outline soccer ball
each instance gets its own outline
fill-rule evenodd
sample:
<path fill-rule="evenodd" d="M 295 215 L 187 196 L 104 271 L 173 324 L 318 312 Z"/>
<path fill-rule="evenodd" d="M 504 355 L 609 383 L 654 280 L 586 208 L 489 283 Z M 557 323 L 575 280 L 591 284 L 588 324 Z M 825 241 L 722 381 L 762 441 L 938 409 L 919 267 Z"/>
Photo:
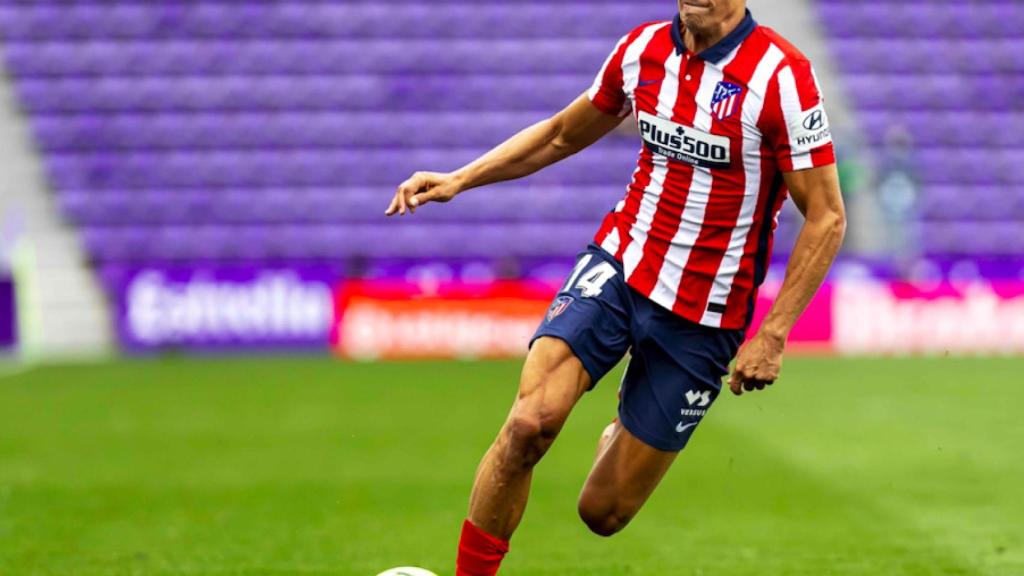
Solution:
<path fill-rule="evenodd" d="M 387 570 L 377 576 L 438 576 L 431 571 L 420 568 L 413 567 L 400 567 Z"/>

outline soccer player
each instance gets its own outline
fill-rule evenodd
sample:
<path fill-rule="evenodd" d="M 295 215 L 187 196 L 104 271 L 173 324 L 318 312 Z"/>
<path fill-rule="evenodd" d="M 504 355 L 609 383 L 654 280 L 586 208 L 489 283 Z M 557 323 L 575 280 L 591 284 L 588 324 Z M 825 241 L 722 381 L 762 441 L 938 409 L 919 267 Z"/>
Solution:
<path fill-rule="evenodd" d="M 774 31 L 755 23 L 743 0 L 680 0 L 674 20 L 643 24 L 618 41 L 589 91 L 554 116 L 528 128 L 465 167 L 451 173 L 418 172 L 399 186 L 386 214 L 405 214 L 432 202 L 445 202 L 471 188 L 526 176 L 582 150 L 614 129 L 627 115 L 637 125 L 643 147 L 625 196 L 605 219 L 591 245 L 579 255 L 575 267 L 534 336 L 521 376 L 518 395 L 498 436 L 480 464 L 458 550 L 457 576 L 494 576 L 525 510 L 533 469 L 555 439 L 575 403 L 631 350 L 631 358 L 621 384 L 618 419 L 601 435 L 595 462 L 578 500 L 579 515 L 593 532 L 607 537 L 623 529 L 644 504 L 719 394 L 729 363 L 736 360 L 728 385 L 734 394 L 763 389 L 778 378 L 787 335 L 822 282 L 842 243 L 846 225 L 830 129 L 815 75 L 807 58 Z M 757 289 L 765 278 L 777 214 L 789 194 L 805 218 L 777 298 L 757 333 L 744 343 Z"/>

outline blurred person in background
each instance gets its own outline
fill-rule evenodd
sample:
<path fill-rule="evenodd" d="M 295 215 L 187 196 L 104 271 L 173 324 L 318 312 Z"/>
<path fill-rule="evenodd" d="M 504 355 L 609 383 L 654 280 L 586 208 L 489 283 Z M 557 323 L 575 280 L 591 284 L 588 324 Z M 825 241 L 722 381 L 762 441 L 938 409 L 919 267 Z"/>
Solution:
<path fill-rule="evenodd" d="M 883 160 L 879 176 L 878 193 L 887 239 L 887 247 L 902 271 L 906 273 L 918 255 L 913 229 L 913 218 L 918 195 L 918 186 L 913 167 L 912 156 L 914 145 L 912 134 L 903 125 L 895 125 L 886 132 Z"/>
<path fill-rule="evenodd" d="M 400 186 L 385 214 L 407 214 L 430 202 L 445 202 L 472 188 L 523 177 L 568 157 L 601 139 L 630 115 L 637 124 L 644 147 L 625 198 L 609 214 L 577 264 L 534 336 L 511 413 L 480 465 L 458 551 L 457 576 L 496 575 L 525 509 L 534 467 L 550 447 L 577 401 L 630 351 L 632 357 L 620 387 L 619 416 L 600 438 L 595 462 L 578 502 L 579 515 L 593 532 L 607 537 L 623 529 L 648 499 L 718 395 L 731 360 L 737 361 L 728 385 L 735 394 L 764 388 L 778 378 L 786 337 L 823 280 L 843 241 L 845 220 L 830 129 L 817 80 L 807 59 L 777 33 L 756 23 L 743 0 L 680 0 L 674 20 L 644 24 L 620 39 L 589 91 L 556 115 L 529 128 L 453 173 L 418 172 Z M 766 273 L 776 218 L 789 193 L 805 218 L 779 295 L 759 331 L 741 347 L 751 320 L 754 296 Z"/>
<path fill-rule="evenodd" d="M 17 311 L 16 286 L 14 277 L 13 254 L 20 228 L 19 224 L 13 214 L 0 214 L 0 357 L 13 351 L 17 345 Z"/>
<path fill-rule="evenodd" d="M 15 287 L 13 279 L 6 268 L 0 266 L 0 359 L 13 353 L 17 344 L 17 325 L 15 291 Z"/>

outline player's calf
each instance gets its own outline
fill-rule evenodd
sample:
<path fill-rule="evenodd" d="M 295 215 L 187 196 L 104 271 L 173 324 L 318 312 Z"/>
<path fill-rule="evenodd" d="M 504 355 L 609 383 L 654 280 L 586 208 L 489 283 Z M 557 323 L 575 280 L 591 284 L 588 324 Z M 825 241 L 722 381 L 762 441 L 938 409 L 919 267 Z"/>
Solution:
<path fill-rule="evenodd" d="M 602 436 L 599 454 L 583 488 L 578 503 L 579 516 L 592 532 L 600 536 L 609 537 L 623 530 L 637 514 L 669 468 L 678 453 L 658 450 L 646 445 L 617 421 Z"/>
<path fill-rule="evenodd" d="M 589 377 L 569 348 L 563 341 L 551 338 L 543 338 L 534 343 L 523 369 L 517 398 L 495 441 L 481 462 L 471 498 L 470 517 L 474 524 L 489 534 L 506 539 L 511 535 L 520 521 L 527 497 L 533 468 L 551 446 L 576 402 L 589 385 Z"/>
<path fill-rule="evenodd" d="M 541 338 L 535 342 L 524 366 L 518 395 L 513 407 L 496 440 L 481 462 L 471 498 L 469 517 L 463 526 L 457 561 L 456 576 L 494 576 L 509 546 L 509 539 L 520 522 L 527 501 L 532 470 L 552 444 L 574 405 L 590 384 L 589 376 L 565 342 L 554 338 Z"/>

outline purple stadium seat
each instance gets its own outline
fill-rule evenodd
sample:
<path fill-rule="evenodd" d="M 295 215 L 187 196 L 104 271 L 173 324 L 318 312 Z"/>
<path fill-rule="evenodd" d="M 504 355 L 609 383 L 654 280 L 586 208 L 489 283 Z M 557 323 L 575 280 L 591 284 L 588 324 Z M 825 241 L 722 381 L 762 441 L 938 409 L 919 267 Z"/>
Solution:
<path fill-rule="evenodd" d="M 321 148 L 361 147 L 370 148 L 399 148 L 409 145 L 438 148 L 494 145 L 545 116 L 534 113 L 322 113 L 283 112 L 279 113 L 203 113 L 99 115 L 95 114 L 47 116 L 36 117 L 33 123 L 42 148 L 56 152 L 82 150 L 238 149 Z"/>
<path fill-rule="evenodd" d="M 134 223 L 155 223 L 183 225 L 205 223 L 247 223 L 258 224 L 383 222 L 382 212 L 391 197 L 394 187 L 339 188 L 200 189 L 119 191 L 71 190 L 60 192 L 58 199 L 68 216 L 82 225 L 126 225 Z M 599 220 L 622 196 L 624 188 L 615 186 L 566 187 L 552 186 L 530 186 L 519 183 L 509 183 L 463 196 L 443 209 L 431 207 L 419 212 L 417 222 L 529 222 L 539 220 L 555 222 L 590 222 L 596 227 Z"/>
<path fill-rule="evenodd" d="M 119 188 L 136 189 L 147 187 L 255 186 L 347 186 L 363 184 L 394 185 L 418 169 L 429 167 L 439 170 L 451 170 L 475 158 L 483 149 L 409 149 L 398 153 L 393 149 L 366 149 L 283 151 L 140 152 L 124 153 L 113 152 L 52 154 L 47 157 L 49 175 L 58 188 L 114 189 Z M 529 182 L 552 184 L 599 184 L 611 182 L 626 182 L 636 155 L 636 147 L 611 144 L 600 144 L 574 158 L 531 177 Z"/>
<path fill-rule="evenodd" d="M 19 93 L 25 106 L 33 113 L 99 112 L 285 111 L 294 112 L 325 112 L 334 111 L 375 112 L 397 110 L 414 112 L 440 112 L 477 111 L 550 113 L 563 107 L 588 88 L 593 79 L 591 75 L 545 75 L 541 86 L 531 75 L 489 75 L 408 77 L 362 74 L 335 77 L 323 76 L 282 77 L 278 76 L 245 77 L 241 76 L 122 78 L 32 78 L 19 82 Z"/>
<path fill-rule="evenodd" d="M 593 6 L 578 1 L 559 7 L 559 18 L 551 18 L 548 8 L 541 4 L 491 3 L 479 6 L 463 3 L 410 2 L 402 5 L 402 19 L 395 19 L 395 8 L 385 3 L 314 4 L 302 2 L 214 4 L 210 3 L 152 8 L 146 6 L 89 4 L 77 6 L 0 6 L 0 27 L 10 39 L 145 39 L 155 37 L 194 38 L 393 38 L 398 36 L 423 38 L 452 37 L 565 38 L 617 37 L 625 33 L 628 23 L 670 18 L 673 12 L 660 1 L 649 1 L 602 5 L 602 18 L 594 18 Z M 567 22 L 584 22 L 588 26 L 566 26 Z"/>
<path fill-rule="evenodd" d="M 381 74 L 454 74 L 567 73 L 598 69 L 615 41 L 567 39 L 531 40 L 457 39 L 442 43 L 435 40 L 331 40 L 321 41 L 299 40 L 204 40 L 200 41 L 168 40 L 159 42 L 90 40 L 84 41 L 12 42 L 7 45 L 9 65 L 16 74 L 27 77 L 50 77 L 66 75 L 296 75 L 374 73 Z"/>

